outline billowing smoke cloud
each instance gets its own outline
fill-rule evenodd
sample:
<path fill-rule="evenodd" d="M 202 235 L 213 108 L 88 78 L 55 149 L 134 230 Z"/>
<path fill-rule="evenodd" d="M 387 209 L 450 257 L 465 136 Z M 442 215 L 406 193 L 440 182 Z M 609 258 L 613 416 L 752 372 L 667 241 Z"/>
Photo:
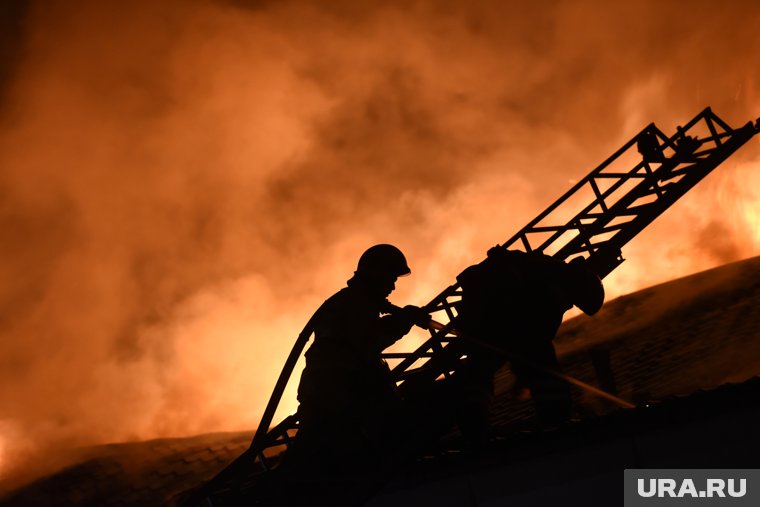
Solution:
<path fill-rule="evenodd" d="M 651 120 L 668 133 L 709 104 L 732 125 L 760 115 L 758 9 L 745 2 L 631 2 L 629 6 L 605 2 L 328 2 L 226 2 L 206 0 L 129 3 L 62 1 L 4 3 L 0 95 L 0 442 L 6 462 L 21 451 L 40 448 L 254 427 L 294 338 L 320 301 L 342 286 L 363 248 L 378 242 L 394 242 L 407 252 L 415 274 L 400 286 L 396 301 L 423 304 L 494 244 L 503 241 Z M 632 243 L 625 253 L 629 261 L 608 279 L 612 295 L 760 252 L 759 143 L 753 142 Z"/>

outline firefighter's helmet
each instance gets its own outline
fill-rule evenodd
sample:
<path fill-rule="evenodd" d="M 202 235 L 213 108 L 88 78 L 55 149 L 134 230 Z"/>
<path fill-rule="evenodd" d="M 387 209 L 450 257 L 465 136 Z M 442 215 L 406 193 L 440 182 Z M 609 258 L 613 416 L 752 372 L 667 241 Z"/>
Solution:
<path fill-rule="evenodd" d="M 594 315 L 600 310 L 603 304 L 605 295 L 604 288 L 601 280 L 593 271 L 583 257 L 574 257 L 568 264 L 568 271 L 570 275 L 570 282 L 573 304 L 583 311 L 586 315 Z"/>
<path fill-rule="evenodd" d="M 400 277 L 410 274 L 411 272 L 404 255 L 397 247 L 389 244 L 378 244 L 367 249 L 362 255 L 359 260 L 357 270 L 357 274 L 361 274 L 376 277 Z"/>

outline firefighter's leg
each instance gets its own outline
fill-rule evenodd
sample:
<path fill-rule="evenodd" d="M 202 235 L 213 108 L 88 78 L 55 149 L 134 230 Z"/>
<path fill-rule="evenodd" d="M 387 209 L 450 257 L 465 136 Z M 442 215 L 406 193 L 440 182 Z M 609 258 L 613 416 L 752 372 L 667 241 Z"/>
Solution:
<path fill-rule="evenodd" d="M 570 386 L 563 380 L 553 375 L 549 371 L 558 372 L 560 369 L 555 350 L 550 340 L 534 340 L 516 347 L 515 356 L 512 361 L 512 369 L 521 384 L 530 389 L 538 419 L 543 424 L 551 425 L 559 423 L 570 418 L 572 414 L 572 400 L 570 392 Z"/>

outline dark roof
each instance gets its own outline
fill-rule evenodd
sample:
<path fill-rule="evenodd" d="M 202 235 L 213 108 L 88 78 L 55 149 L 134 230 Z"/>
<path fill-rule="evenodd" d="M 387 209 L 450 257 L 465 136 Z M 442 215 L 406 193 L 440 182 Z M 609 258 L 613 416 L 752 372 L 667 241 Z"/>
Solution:
<path fill-rule="evenodd" d="M 642 404 L 641 408 L 625 411 L 578 390 L 575 395 L 587 419 L 552 432 L 517 432 L 531 415 L 530 404 L 507 399 L 503 394 L 510 377 L 506 368 L 497 377 L 497 396 L 492 420 L 496 438 L 486 457 L 459 459 L 454 452 L 423 462 L 384 492 L 377 500 L 400 505 L 400 499 L 414 497 L 439 484 L 439 491 L 461 487 L 471 500 L 479 494 L 484 499 L 509 497 L 484 493 L 494 488 L 483 483 L 481 492 L 471 482 L 446 481 L 446 474 L 471 474 L 477 468 L 481 483 L 498 470 L 524 478 L 531 470 L 540 476 L 551 474 L 552 467 L 575 460 L 588 463 L 586 479 L 621 472 L 621 466 L 668 464 L 668 460 L 646 459 L 642 451 L 631 452 L 637 446 L 658 454 L 652 443 L 666 436 L 686 450 L 692 441 L 726 427 L 743 428 L 749 421 L 756 426 L 760 422 L 757 411 L 746 414 L 747 399 L 757 400 L 759 380 L 750 380 L 760 374 L 760 256 L 652 287 L 607 303 L 596 317 L 578 317 L 565 323 L 556 341 L 564 371 L 582 381 L 616 389 L 620 397 Z M 168 498 L 211 477 L 248 447 L 252 432 L 205 435 L 197 437 L 103 446 L 91 449 L 89 458 L 20 489 L 0 502 L 1 506 L 32 505 L 161 505 Z M 719 410 L 728 420 L 715 422 L 711 410 Z M 509 498 L 516 498 L 521 486 L 517 483 Z M 727 448 L 728 460 L 739 442 Z M 733 381 L 739 385 L 717 388 Z"/>
<path fill-rule="evenodd" d="M 248 448 L 253 436 L 253 432 L 234 432 L 209 434 L 187 438 L 161 439 L 142 442 L 103 445 L 84 450 L 82 454 L 88 457 L 76 464 L 26 486 L 5 498 L 0 504 L 5 507 L 16 506 L 134 506 L 163 505 L 170 494 L 186 489 L 209 479 Z"/>
<path fill-rule="evenodd" d="M 620 397 L 638 404 L 688 394 L 701 389 L 711 389 L 726 383 L 740 382 L 760 374 L 760 257 L 755 257 L 645 289 L 608 302 L 595 317 L 580 316 L 564 323 L 555 342 L 563 369 L 569 375 L 593 385 L 612 383 Z M 531 416 L 530 402 L 514 402 L 502 396 L 497 399 L 493 412 L 493 426 L 506 429 Z M 576 399 L 586 411 L 596 415 L 608 413 L 614 406 L 582 391 L 575 391 Z M 603 368 L 605 359 L 609 360 L 610 379 L 599 378 L 593 361 Z M 507 368 L 497 377 L 497 387 L 508 384 L 509 372 Z"/>
<path fill-rule="evenodd" d="M 756 429 L 760 424 L 760 378 L 754 378 L 739 384 L 727 384 L 711 391 L 703 391 L 571 423 L 551 430 L 514 432 L 494 440 L 488 449 L 477 455 L 451 453 L 416 462 L 409 466 L 368 503 L 367 507 L 396 507 L 425 505 L 450 506 L 508 505 L 513 507 L 545 505 L 581 506 L 598 505 L 620 505 L 623 497 L 623 470 L 628 469 L 742 469 L 755 468 L 760 447 L 760 435 Z"/>

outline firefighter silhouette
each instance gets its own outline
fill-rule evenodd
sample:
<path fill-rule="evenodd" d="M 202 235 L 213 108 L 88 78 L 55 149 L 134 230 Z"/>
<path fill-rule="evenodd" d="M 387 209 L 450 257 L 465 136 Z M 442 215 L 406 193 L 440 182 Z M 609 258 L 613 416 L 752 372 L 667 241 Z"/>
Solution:
<path fill-rule="evenodd" d="M 462 291 L 462 299 L 458 306 L 457 326 L 468 343 L 468 356 L 459 372 L 457 383 L 463 405 L 460 409 L 460 427 L 470 440 L 476 443 L 484 438 L 488 428 L 488 398 L 493 389 L 493 373 L 508 361 L 517 381 L 518 387 L 530 391 L 539 421 L 544 425 L 553 425 L 571 417 L 572 403 L 568 383 L 550 374 L 547 370 L 559 371 L 559 365 L 552 341 L 562 321 L 564 313 L 575 305 L 590 316 L 600 309 L 604 299 L 604 291 L 601 281 L 589 268 L 583 258 L 578 257 L 567 263 L 537 252 L 529 253 L 492 248 L 486 260 L 463 271 L 458 278 Z"/>
<path fill-rule="evenodd" d="M 405 257 L 397 247 L 386 244 L 372 246 L 362 254 L 354 274 L 345 287 L 327 300 L 317 311 L 311 321 L 315 339 L 305 355 L 306 363 L 298 389 L 298 407 L 299 433 L 295 443 L 283 461 L 282 472 L 289 474 L 289 479 L 302 485 L 308 484 L 309 496 L 339 490 L 339 497 L 331 497 L 333 503 L 339 500 L 351 504 L 351 487 L 356 488 L 356 494 L 360 496 L 368 490 L 368 482 L 378 481 L 394 461 L 394 453 L 390 450 L 399 440 L 397 422 L 403 418 L 402 401 L 387 365 L 381 358 L 382 351 L 408 333 L 415 323 L 425 324 L 431 318 L 422 309 L 410 305 L 392 314 L 382 315 L 389 306 L 387 299 L 394 289 L 397 279 L 411 273 Z"/>
<path fill-rule="evenodd" d="M 642 157 L 645 162 L 650 163 L 654 162 L 659 163 L 665 162 L 666 158 L 663 151 L 664 147 L 661 145 L 656 133 L 650 130 L 646 130 L 637 137 L 637 148 Z M 684 128 L 678 125 L 676 137 L 674 135 L 674 145 L 672 145 L 677 155 L 687 156 L 695 152 L 703 144 L 700 140 L 692 136 L 686 134 Z"/>

